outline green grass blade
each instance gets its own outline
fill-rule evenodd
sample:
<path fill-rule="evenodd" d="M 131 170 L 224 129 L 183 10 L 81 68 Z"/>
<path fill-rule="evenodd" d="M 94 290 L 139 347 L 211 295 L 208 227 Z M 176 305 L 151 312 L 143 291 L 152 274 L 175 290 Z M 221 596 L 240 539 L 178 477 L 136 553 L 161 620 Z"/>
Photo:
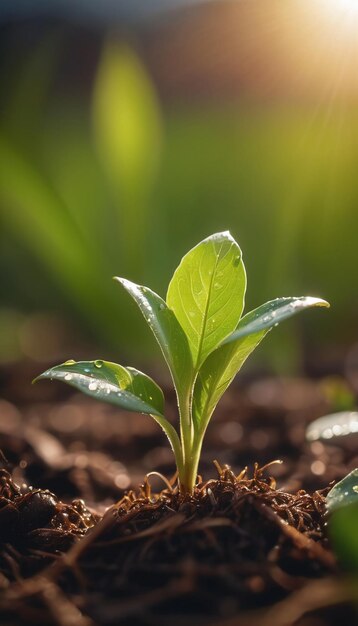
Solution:
<path fill-rule="evenodd" d="M 243 309 L 246 286 L 246 275 L 240 248 L 229 232 L 215 233 L 201 242 L 184 256 L 169 285 L 167 296 L 167 304 L 173 311 L 188 338 L 196 371 L 209 355 L 237 326 Z"/>
<path fill-rule="evenodd" d="M 93 118 L 96 142 L 101 159 L 115 196 L 115 202 L 113 219 L 118 219 L 120 246 L 126 268 L 134 272 L 141 272 L 147 262 L 146 255 L 147 232 L 151 222 L 150 195 L 157 177 L 161 154 L 162 136 L 162 124 L 159 103 L 153 86 L 143 64 L 132 48 L 112 40 L 105 43 L 98 67 L 93 94 Z"/>

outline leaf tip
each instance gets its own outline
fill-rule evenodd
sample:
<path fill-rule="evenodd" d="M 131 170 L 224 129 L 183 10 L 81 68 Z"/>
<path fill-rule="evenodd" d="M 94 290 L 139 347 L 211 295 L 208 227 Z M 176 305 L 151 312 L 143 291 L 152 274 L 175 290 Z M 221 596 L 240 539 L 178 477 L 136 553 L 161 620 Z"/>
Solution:
<path fill-rule="evenodd" d="M 46 371 L 42 373 L 37 376 L 31 381 L 31 385 L 32 385 L 43 379 L 47 377 L 46 375 L 47 375 L 48 370 L 46 370 Z"/>
<path fill-rule="evenodd" d="M 319 298 L 311 298 L 313 306 L 315 306 L 325 308 L 330 308 L 331 306 L 329 302 L 323 299 Z"/>
<path fill-rule="evenodd" d="M 220 232 L 214 233 L 206 238 L 204 241 L 219 241 L 228 240 L 234 242 L 236 242 L 235 241 L 229 230 L 225 230 Z"/>
<path fill-rule="evenodd" d="M 114 280 L 117 282 L 128 291 L 132 291 L 131 290 L 135 284 L 125 278 L 117 276 L 113 276 L 113 280 Z"/>

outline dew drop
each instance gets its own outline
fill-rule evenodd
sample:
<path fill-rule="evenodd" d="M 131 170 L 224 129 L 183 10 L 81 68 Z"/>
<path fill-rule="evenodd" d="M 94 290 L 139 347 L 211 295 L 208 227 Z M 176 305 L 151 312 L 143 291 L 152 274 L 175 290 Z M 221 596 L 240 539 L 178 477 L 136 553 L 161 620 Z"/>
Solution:
<path fill-rule="evenodd" d="M 91 382 L 89 385 L 89 390 L 94 391 L 98 390 L 97 389 L 97 383 L 95 382 Z"/>
<path fill-rule="evenodd" d="M 64 365 L 73 365 L 77 362 L 76 361 L 72 359 L 68 359 L 70 360 L 65 361 Z"/>
<path fill-rule="evenodd" d="M 100 368 L 102 367 L 104 362 L 102 361 L 104 360 L 96 360 L 95 359 L 94 364 L 96 368 Z"/>
<path fill-rule="evenodd" d="M 68 373 L 67 373 L 64 378 L 64 380 L 68 381 L 72 380 L 72 374 Z"/>

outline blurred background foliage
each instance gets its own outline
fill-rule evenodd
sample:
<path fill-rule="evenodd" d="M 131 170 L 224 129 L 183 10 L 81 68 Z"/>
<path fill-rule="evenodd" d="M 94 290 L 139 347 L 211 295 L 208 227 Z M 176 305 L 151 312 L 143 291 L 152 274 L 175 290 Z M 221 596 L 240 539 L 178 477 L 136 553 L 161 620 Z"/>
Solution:
<path fill-rule="evenodd" d="M 257 356 L 270 369 L 293 370 L 306 363 L 331 371 L 341 368 L 357 340 L 358 182 L 358 39 L 350 35 L 351 16 L 323 6 L 323 0 L 247 0 L 232 2 L 179 2 L 167 12 L 163 2 L 25 2 L 14 0 L 1 4 L 0 127 L 0 359 L 7 362 L 23 355 L 40 360 L 87 356 L 136 360 L 155 360 L 159 355 L 137 312 L 111 278 L 115 273 L 152 287 L 162 295 L 181 255 L 200 239 L 217 230 L 230 229 L 242 246 L 248 273 L 248 307 L 278 296 L 310 294 L 327 298 L 333 304 L 330 313 L 312 314 L 279 329 Z"/>

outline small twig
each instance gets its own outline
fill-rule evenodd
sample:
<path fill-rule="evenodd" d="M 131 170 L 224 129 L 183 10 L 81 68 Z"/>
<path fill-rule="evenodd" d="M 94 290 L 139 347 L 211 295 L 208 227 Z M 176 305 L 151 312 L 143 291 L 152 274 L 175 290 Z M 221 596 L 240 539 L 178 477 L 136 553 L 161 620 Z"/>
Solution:
<path fill-rule="evenodd" d="M 265 504 L 258 502 L 254 505 L 265 514 L 265 516 L 279 526 L 282 532 L 293 541 L 293 542 L 299 549 L 304 550 L 312 556 L 318 559 L 322 563 L 330 569 L 334 568 L 336 564 L 336 561 L 333 554 L 311 539 L 284 520 L 271 508 Z"/>
<path fill-rule="evenodd" d="M 111 546 L 131 541 L 135 541 L 139 539 L 151 537 L 158 535 L 166 531 L 174 531 L 185 521 L 185 515 L 178 513 L 168 517 L 161 521 L 141 531 L 104 542 L 96 542 L 96 547 L 102 547 Z"/>
<path fill-rule="evenodd" d="M 357 581 L 344 581 L 330 578 L 311 582 L 301 589 L 295 592 L 268 610 L 263 620 L 257 626 L 294 626 L 301 617 L 307 613 L 320 609 L 356 600 L 358 591 L 357 586 Z"/>

